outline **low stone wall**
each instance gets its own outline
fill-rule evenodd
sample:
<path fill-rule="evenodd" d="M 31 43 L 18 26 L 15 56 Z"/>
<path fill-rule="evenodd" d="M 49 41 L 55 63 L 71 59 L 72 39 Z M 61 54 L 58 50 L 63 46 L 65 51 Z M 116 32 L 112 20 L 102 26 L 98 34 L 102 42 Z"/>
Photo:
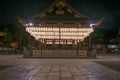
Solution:
<path fill-rule="evenodd" d="M 87 51 L 85 50 L 79 50 L 78 53 L 78 57 L 87 57 Z"/>
<path fill-rule="evenodd" d="M 39 50 L 33 50 L 32 58 L 33 57 L 39 57 L 52 58 L 78 58 L 82 57 L 86 58 L 87 56 L 87 51 L 83 50 L 78 50 L 80 51 L 74 50 L 41 50 L 43 51 Z"/>
<path fill-rule="evenodd" d="M 1 47 L 0 48 L 0 54 L 11 54 L 15 53 L 15 49 L 13 48 Z"/>
<path fill-rule="evenodd" d="M 32 53 L 32 57 L 42 57 L 42 53 L 41 50 L 33 50 Z"/>

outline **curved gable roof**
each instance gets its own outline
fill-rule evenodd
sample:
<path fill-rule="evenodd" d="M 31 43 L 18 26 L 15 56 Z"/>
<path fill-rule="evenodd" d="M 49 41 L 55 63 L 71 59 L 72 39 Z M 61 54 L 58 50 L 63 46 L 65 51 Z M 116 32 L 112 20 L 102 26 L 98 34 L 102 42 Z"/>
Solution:
<path fill-rule="evenodd" d="M 77 18 L 83 18 L 87 19 L 89 17 L 84 14 L 79 12 L 74 9 L 64 0 L 56 0 L 53 4 L 43 11 L 32 16 L 32 18 L 39 18 L 37 17 L 42 18 L 43 18 L 47 16 L 53 12 L 51 11 L 55 11 L 56 8 L 62 7 L 70 14 L 70 16 Z M 55 15 L 56 17 L 59 15 Z M 64 7 L 65 7 L 66 8 L 64 8 Z M 62 10 L 62 9 L 61 8 L 61 10 Z"/>

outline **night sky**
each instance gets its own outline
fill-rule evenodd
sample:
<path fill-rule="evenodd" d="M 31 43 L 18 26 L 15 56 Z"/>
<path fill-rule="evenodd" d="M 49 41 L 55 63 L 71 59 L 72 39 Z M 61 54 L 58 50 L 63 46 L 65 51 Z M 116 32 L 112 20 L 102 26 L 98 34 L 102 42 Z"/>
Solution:
<path fill-rule="evenodd" d="M 100 25 L 101 28 L 110 29 L 110 30 L 114 29 L 118 29 L 120 26 L 120 5 L 118 1 L 119 0 L 67 0 L 70 5 L 77 10 L 77 11 L 82 12 L 88 15 L 92 19 L 96 18 L 100 18 L 100 17 L 104 18 L 104 22 Z M 14 0 L 16 1 L 8 0 L 3 0 L 3 1 L 1 0 L 0 3 L 0 24 L 17 24 L 18 21 L 17 20 L 16 16 L 19 16 L 28 17 L 37 13 L 38 12 L 39 12 L 45 9 L 51 5 L 55 0 Z"/>

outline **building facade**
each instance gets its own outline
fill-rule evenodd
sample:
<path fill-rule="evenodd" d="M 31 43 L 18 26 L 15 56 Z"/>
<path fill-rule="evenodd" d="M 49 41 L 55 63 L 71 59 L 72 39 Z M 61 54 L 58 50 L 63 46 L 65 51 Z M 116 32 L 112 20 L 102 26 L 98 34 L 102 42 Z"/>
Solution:
<path fill-rule="evenodd" d="M 92 20 L 92 23 L 88 23 L 90 22 L 90 20 L 89 16 L 86 15 L 77 11 L 70 6 L 66 1 L 67 0 L 56 0 L 53 4 L 43 11 L 32 16 L 28 18 L 18 17 L 19 22 L 26 27 L 26 31 L 32 35 L 35 39 L 39 41 L 40 47 L 43 50 L 50 50 L 48 49 L 54 50 L 58 49 L 69 50 L 67 49 L 73 50 L 80 49 L 80 47 L 84 41 L 84 39 L 90 35 L 94 30 L 93 31 L 93 27 L 98 26 L 102 21 L 103 20 L 99 19 Z"/>

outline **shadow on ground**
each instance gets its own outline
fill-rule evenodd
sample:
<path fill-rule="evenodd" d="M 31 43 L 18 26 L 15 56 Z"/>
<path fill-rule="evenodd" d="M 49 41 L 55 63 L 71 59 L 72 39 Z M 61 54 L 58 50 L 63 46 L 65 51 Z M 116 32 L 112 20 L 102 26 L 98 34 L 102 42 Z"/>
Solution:
<path fill-rule="evenodd" d="M 97 63 L 103 65 L 112 69 L 120 72 L 120 61 L 94 61 Z"/>
<path fill-rule="evenodd" d="M 0 65 L 0 71 L 6 69 L 10 67 L 13 67 L 11 66 L 5 66 L 7 65 L 3 66 L 5 65 Z"/>

